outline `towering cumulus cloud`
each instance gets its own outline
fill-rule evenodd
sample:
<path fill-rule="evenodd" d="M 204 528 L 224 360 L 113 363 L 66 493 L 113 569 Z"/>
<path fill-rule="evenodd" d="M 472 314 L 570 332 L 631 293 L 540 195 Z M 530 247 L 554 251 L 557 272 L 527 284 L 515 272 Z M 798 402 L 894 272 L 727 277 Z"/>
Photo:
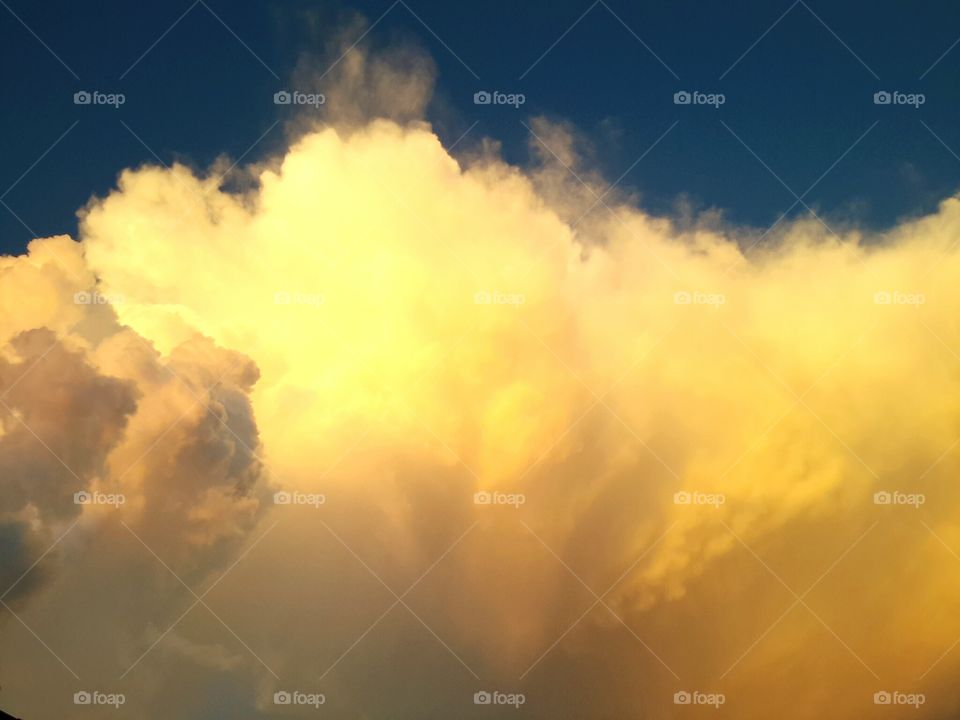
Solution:
<path fill-rule="evenodd" d="M 518 717 L 679 717 L 708 710 L 736 718 L 885 717 L 907 701 L 918 718 L 946 718 L 957 711 L 960 572 L 956 444 L 959 434 L 960 201 L 947 198 L 936 213 L 873 235 L 799 219 L 762 238 L 750 230 L 650 216 L 605 190 L 596 174 L 583 187 L 561 166 L 578 162 L 567 130 L 540 120 L 532 125 L 542 164 L 522 171 L 488 153 L 458 162 L 426 124 L 373 120 L 306 131 L 277 159 L 253 168 L 254 188 L 235 194 L 186 167 L 127 169 L 113 192 L 83 210 L 79 237 L 36 240 L 27 256 L 0 260 L 0 356 L 3 579 L 9 585 L 42 556 L 6 601 L 83 678 L 126 694 L 126 711 L 141 717 L 273 716 L 275 692 L 323 693 L 328 718 L 481 717 L 474 692 L 523 693 Z M 74 679 L 24 630 L 4 654 L 5 690 L 21 703 L 68 716 Z M 121 506 L 73 503 L 78 490 L 125 497 Z M 63 697 L 30 683 L 39 665 Z M 44 551 L 79 518 L 79 525 L 48 554 Z"/>

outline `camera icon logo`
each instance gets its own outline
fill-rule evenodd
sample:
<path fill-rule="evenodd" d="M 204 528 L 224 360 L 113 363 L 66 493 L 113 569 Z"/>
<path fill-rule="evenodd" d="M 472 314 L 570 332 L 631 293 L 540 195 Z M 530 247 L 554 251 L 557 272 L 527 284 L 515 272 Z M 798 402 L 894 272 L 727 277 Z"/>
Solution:
<path fill-rule="evenodd" d="M 889 105 L 892 101 L 892 97 L 890 92 L 886 91 L 879 91 L 874 93 L 873 100 L 875 105 Z"/>
<path fill-rule="evenodd" d="M 278 691 L 274 693 L 273 700 L 275 705 L 290 705 L 292 702 L 292 694 L 286 691 Z"/>
<path fill-rule="evenodd" d="M 74 493 L 74 503 L 78 505 L 90 505 L 93 501 L 93 497 L 88 491 L 82 490 Z"/>
<path fill-rule="evenodd" d="M 886 691 L 880 691 L 873 694 L 874 704 L 881 705 L 890 705 L 892 702 L 892 696 L 890 692 Z"/>
<path fill-rule="evenodd" d="M 274 293 L 274 303 L 278 305 L 288 305 L 292 303 L 292 296 L 290 292 L 284 291 L 279 291 Z"/>
<path fill-rule="evenodd" d="M 479 691 L 474 694 L 474 698 L 473 700 L 475 705 L 488 705 L 492 703 L 492 693 L 485 691 Z"/>
<path fill-rule="evenodd" d="M 73 100 L 74 104 L 79 105 L 87 105 L 91 104 L 92 100 L 92 96 L 90 92 L 86 91 L 79 91 L 73 94 Z"/>
<path fill-rule="evenodd" d="M 692 96 L 690 92 L 686 91 L 679 91 L 673 94 L 673 100 L 674 104 L 679 105 L 687 105 L 691 104 L 692 100 Z"/>
<path fill-rule="evenodd" d="M 292 496 L 290 492 L 284 491 L 279 491 L 274 494 L 274 505 L 288 505 L 292 503 Z"/>
<path fill-rule="evenodd" d="M 874 494 L 873 499 L 875 504 L 880 505 L 888 505 L 892 504 L 893 497 L 891 493 L 887 491 L 879 491 Z"/>
<path fill-rule="evenodd" d="M 474 494 L 474 504 L 479 505 L 489 505 L 493 502 L 493 497 L 491 493 L 487 491 L 479 491 Z"/>
<path fill-rule="evenodd" d="M 680 305 L 688 305 L 692 303 L 692 297 L 690 292 L 684 291 L 679 291 L 674 293 L 673 299 L 675 304 Z"/>
<path fill-rule="evenodd" d="M 480 305 L 487 305 L 491 304 L 492 300 L 491 295 L 488 291 L 479 291 L 474 294 L 474 303 Z"/>
<path fill-rule="evenodd" d="M 679 691 L 674 694 L 673 700 L 674 704 L 681 705 L 687 705 L 691 704 L 692 700 L 692 696 L 690 692 L 684 691 Z"/>
<path fill-rule="evenodd" d="M 474 104 L 479 105 L 488 105 L 492 103 L 492 95 L 487 91 L 479 91 L 474 94 L 473 98 Z"/>
<path fill-rule="evenodd" d="M 674 504 L 681 505 L 690 505 L 692 501 L 692 496 L 690 492 L 686 491 L 680 491 L 675 493 L 673 497 Z"/>
<path fill-rule="evenodd" d="M 74 304 L 81 305 L 88 305 L 92 303 L 92 294 L 86 291 L 82 291 L 74 294 L 73 299 Z"/>
<path fill-rule="evenodd" d="M 90 692 L 84 691 L 79 691 L 74 694 L 73 699 L 74 704 L 79 705 L 88 705 L 92 703 L 92 696 Z"/>
<path fill-rule="evenodd" d="M 290 105 L 292 101 L 292 96 L 290 92 L 283 90 L 284 91 L 279 91 L 274 94 L 273 99 L 274 104 L 279 105 Z"/>

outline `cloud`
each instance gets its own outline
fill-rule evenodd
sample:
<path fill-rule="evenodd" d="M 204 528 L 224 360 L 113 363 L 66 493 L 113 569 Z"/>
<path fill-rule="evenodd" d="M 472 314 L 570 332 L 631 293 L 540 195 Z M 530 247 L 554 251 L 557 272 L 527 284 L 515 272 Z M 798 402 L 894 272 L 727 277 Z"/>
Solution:
<path fill-rule="evenodd" d="M 348 120 L 306 133 L 275 161 L 257 165 L 258 184 L 235 194 L 185 167 L 127 169 L 113 192 L 84 208 L 78 244 L 61 237 L 34 242 L 27 257 L 3 260 L 0 296 L 17 308 L 0 321 L 5 347 L 0 382 L 6 388 L 35 362 L 6 401 L 83 480 L 130 495 L 88 540 L 87 563 L 65 570 L 60 586 L 85 594 L 96 620 L 77 640 L 53 631 L 54 644 L 77 661 L 98 627 L 97 675 L 112 680 L 147 651 L 122 686 L 144 717 L 186 713 L 206 703 L 214 682 L 188 681 L 175 656 L 249 678 L 260 714 L 272 714 L 272 693 L 285 687 L 326 692 L 331 716 L 378 718 L 470 713 L 473 693 L 484 688 L 527 693 L 527 716 L 621 717 L 636 712 L 671 716 L 677 690 L 725 693 L 723 712 L 736 717 L 871 717 L 875 691 L 925 692 L 919 717 L 940 717 L 958 709 L 951 686 L 960 618 L 946 609 L 958 590 L 956 496 L 958 250 L 960 200 L 947 198 L 936 213 L 871 236 L 853 227 L 839 237 L 814 218 L 786 223 L 760 242 L 757 233 L 717 221 L 654 217 L 605 187 L 597 172 L 572 181 L 566 168 L 582 163 L 571 128 L 535 120 L 540 165 L 527 172 L 489 154 L 458 161 L 424 123 Z M 24 549 L 29 506 L 47 528 L 79 514 L 68 501 L 78 483 L 7 413 L 0 442 L 8 539 L 12 578 L 41 547 Z M 149 654 L 158 617 L 173 622 L 193 599 L 187 590 L 213 592 L 172 634 L 168 653 Z M 94 581 L 118 566 L 128 572 L 122 621 Z M 266 508 L 274 491 L 310 494 L 324 502 Z M 59 596 L 51 592 L 36 600 L 35 617 L 52 622 Z M 75 292 L 94 292 L 123 302 L 76 306 Z M 366 60 L 350 58 L 348 75 L 368 84 Z M 173 698 L 168 689 L 182 680 L 190 689 Z"/>
<path fill-rule="evenodd" d="M 3 315 L 0 368 L 0 530 L 4 551 L 0 574 L 5 622 L 14 622 L 9 615 L 44 606 L 39 590 L 82 580 L 83 585 L 98 573 L 88 567 L 99 558 L 120 563 L 98 581 L 109 588 L 121 577 L 133 580 L 142 558 L 123 569 L 126 562 L 115 543 L 140 542 L 138 551 L 161 556 L 178 567 L 180 576 L 195 581 L 224 566 L 261 515 L 259 438 L 248 395 L 258 371 L 244 354 L 222 349 L 203 336 L 189 337 L 162 356 L 147 339 L 117 322 L 115 310 L 125 299 L 101 293 L 83 260 L 81 245 L 64 237 L 31 242 L 29 255 L 1 260 L 0 294 L 13 312 Z M 87 626 L 120 622 L 103 604 L 92 604 Z M 116 591 L 132 603 L 149 582 Z M 93 645 L 89 632 L 76 632 L 77 640 Z M 88 650 L 77 655 L 93 664 L 95 654 Z M 116 663 L 116 648 L 108 653 Z"/>

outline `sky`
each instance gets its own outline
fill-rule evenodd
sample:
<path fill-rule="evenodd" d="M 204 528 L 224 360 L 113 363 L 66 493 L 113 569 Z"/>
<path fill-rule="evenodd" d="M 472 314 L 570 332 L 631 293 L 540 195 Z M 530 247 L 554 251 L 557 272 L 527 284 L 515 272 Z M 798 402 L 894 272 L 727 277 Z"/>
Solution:
<path fill-rule="evenodd" d="M 5 203 L 0 232 L 4 250 L 22 249 L 33 232 L 51 234 L 75 230 L 77 208 L 111 188 L 121 167 L 177 158 L 204 166 L 221 153 L 256 158 L 279 146 L 277 129 L 249 150 L 277 118 L 271 94 L 284 87 L 302 54 L 319 52 L 348 15 L 358 12 L 377 24 L 369 37 L 374 46 L 402 38 L 426 48 L 438 66 L 438 82 L 431 115 L 448 143 L 478 122 L 464 143 L 491 135 L 505 144 L 505 156 L 516 163 L 526 160 L 528 133 L 520 121 L 541 114 L 572 121 L 595 142 L 596 166 L 639 194 L 641 206 L 662 214 L 683 203 L 722 210 L 732 222 L 767 228 L 830 168 L 803 201 L 825 217 L 886 228 L 900 218 L 931 210 L 942 196 L 956 189 L 960 140 L 951 123 L 960 92 L 954 80 L 960 60 L 950 49 L 958 36 L 955 8 L 950 2 L 926 2 L 922 10 L 896 2 L 844 3 L 834 8 L 805 3 L 671 3 L 487 2 L 474 5 L 355 2 L 160 3 L 141 8 L 127 3 L 11 2 L 0 25 L 6 64 L 18 71 L 4 74 L 2 92 L 11 101 L 2 117 Z M 518 111 L 472 105 L 473 92 L 483 89 L 524 93 L 527 103 Z M 72 93 L 84 89 L 125 93 L 126 101 L 120 109 L 73 106 Z M 725 94 L 726 103 L 715 111 L 673 105 L 673 93 L 683 89 Z M 925 94 L 923 107 L 874 106 L 873 93 L 882 90 Z M 60 143 L 20 183 L 15 181 L 66 131 Z M 632 165 L 676 121 L 674 129 L 637 165 Z M 46 188 L 41 178 L 52 173 L 61 180 Z"/>
<path fill-rule="evenodd" d="M 960 12 L 948 5 L 720 3 L 259 3 L 65 4 L 0 1 L 5 97 L 0 225 L 0 708 L 20 718 L 330 718 L 356 720 L 493 717 L 603 719 L 960 717 L 960 492 L 960 284 L 957 108 Z"/>

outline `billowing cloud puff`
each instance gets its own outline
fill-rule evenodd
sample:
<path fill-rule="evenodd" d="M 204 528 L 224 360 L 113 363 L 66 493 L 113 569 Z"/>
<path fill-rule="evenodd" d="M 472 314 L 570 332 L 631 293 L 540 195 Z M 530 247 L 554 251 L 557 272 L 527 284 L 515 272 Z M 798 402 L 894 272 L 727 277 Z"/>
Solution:
<path fill-rule="evenodd" d="M 114 310 L 125 299 L 101 294 L 83 260 L 81 246 L 65 237 L 32 242 L 28 256 L 0 260 L 0 294 L 4 306 L 0 362 L 0 527 L 4 548 L 1 574 L 4 609 L 29 629 L 20 616 L 29 595 L 44 583 L 64 583 L 89 557 L 112 557 L 117 531 L 177 565 L 183 577 L 202 577 L 228 559 L 255 523 L 261 507 L 257 486 L 262 466 L 257 458 L 259 439 L 248 394 L 258 374 L 255 366 L 243 354 L 218 348 L 207 337 L 191 337 L 162 357 L 147 339 L 118 324 Z M 117 589 L 128 601 L 146 588 Z M 111 578 L 102 580 L 108 588 L 124 570 L 112 567 Z"/>

